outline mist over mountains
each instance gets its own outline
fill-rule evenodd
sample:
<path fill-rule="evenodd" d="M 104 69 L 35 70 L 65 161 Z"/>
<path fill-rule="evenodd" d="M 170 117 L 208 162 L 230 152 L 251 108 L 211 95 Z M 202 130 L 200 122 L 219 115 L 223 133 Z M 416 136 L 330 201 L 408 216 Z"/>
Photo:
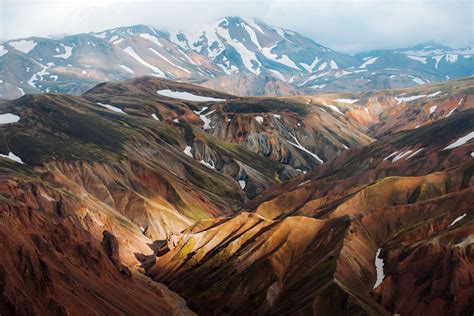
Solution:
<path fill-rule="evenodd" d="M 25 93 L 54 92 L 80 94 L 100 82 L 120 80 L 146 75 L 190 82 L 238 95 L 292 95 L 342 90 L 361 91 L 418 85 L 468 76 L 474 73 L 473 47 L 456 49 L 432 42 L 428 42 L 409 48 L 365 52 L 352 55 L 337 52 L 293 31 L 272 26 L 253 18 L 225 17 L 210 24 L 197 27 L 195 31 L 190 33 L 161 31 L 147 25 L 138 25 L 107 30 L 102 32 L 71 35 L 56 39 L 35 37 L 5 41 L 0 46 L 0 96 L 9 99 L 18 97 Z"/>

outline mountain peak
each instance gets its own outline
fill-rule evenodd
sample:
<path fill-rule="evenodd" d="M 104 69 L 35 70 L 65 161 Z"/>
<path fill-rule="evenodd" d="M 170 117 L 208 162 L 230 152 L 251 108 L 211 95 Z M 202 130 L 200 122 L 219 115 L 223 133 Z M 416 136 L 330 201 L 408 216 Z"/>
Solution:
<path fill-rule="evenodd" d="M 433 50 L 438 49 L 445 50 L 449 51 L 454 49 L 439 42 L 433 41 L 428 41 L 422 42 L 412 47 L 410 47 L 411 49 L 420 50 Z"/>
<path fill-rule="evenodd" d="M 170 79 L 196 80 L 239 95 L 262 94 L 270 82 L 278 82 L 269 89 L 277 94 L 308 93 L 346 89 L 369 89 L 407 86 L 473 75 L 474 51 L 472 47 L 454 49 L 434 41 L 424 42 L 408 48 L 366 52 L 353 56 L 337 52 L 317 43 L 311 39 L 291 30 L 270 25 L 253 17 L 225 16 L 191 31 L 167 32 L 145 24 L 139 24 L 56 38 L 29 38 L 9 40 L 0 44 L 0 67 L 5 64 L 4 73 L 0 72 L 0 95 L 6 98 L 16 98 L 26 93 L 45 92 L 58 92 L 81 93 L 102 81 L 127 79 L 143 75 L 153 75 Z M 243 76 L 255 81 L 239 86 L 239 78 Z M 11 70 L 9 65 L 24 65 Z"/>

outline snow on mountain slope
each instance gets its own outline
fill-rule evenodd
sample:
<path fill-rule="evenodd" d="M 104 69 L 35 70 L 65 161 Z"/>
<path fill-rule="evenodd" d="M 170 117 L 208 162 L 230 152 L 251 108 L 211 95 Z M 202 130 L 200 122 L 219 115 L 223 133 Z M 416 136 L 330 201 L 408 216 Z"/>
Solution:
<path fill-rule="evenodd" d="M 253 18 L 233 17 L 222 18 L 206 25 L 198 26 L 191 32 L 173 32 L 161 31 L 145 24 L 67 36 L 57 39 L 35 37 L 5 41 L 0 46 L 0 96 L 9 99 L 18 97 L 25 93 L 52 92 L 81 94 L 102 81 L 123 80 L 146 75 L 150 75 L 192 82 L 231 93 L 245 95 L 289 95 L 327 91 L 350 90 L 355 91 L 406 87 L 474 75 L 474 47 L 455 49 L 435 43 L 426 43 L 407 48 L 366 52 L 352 56 L 334 51 L 294 31 L 272 26 Z"/>
<path fill-rule="evenodd" d="M 273 76 L 277 73 L 279 79 L 283 73 L 287 79 L 292 75 L 304 72 L 312 72 L 317 64 L 325 61 L 330 64 L 332 69 L 337 69 L 339 64 L 347 66 L 353 61 L 353 57 L 335 52 L 295 32 L 279 28 L 273 27 L 253 18 L 227 17 L 219 20 L 213 24 L 206 25 L 183 41 L 196 51 L 207 56 L 217 64 L 228 71 L 236 68 L 240 71 L 249 71 L 256 74 L 264 73 Z"/>

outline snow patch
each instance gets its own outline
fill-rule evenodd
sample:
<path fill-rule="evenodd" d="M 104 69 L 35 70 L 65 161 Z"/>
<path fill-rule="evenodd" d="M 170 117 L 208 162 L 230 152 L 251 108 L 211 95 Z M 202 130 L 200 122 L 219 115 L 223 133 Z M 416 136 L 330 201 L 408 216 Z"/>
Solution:
<path fill-rule="evenodd" d="M 324 70 L 326 68 L 327 64 L 327 62 L 325 62 L 319 66 L 318 69 L 320 71 Z"/>
<path fill-rule="evenodd" d="M 34 81 L 43 80 L 43 76 L 47 75 L 48 74 L 47 69 L 50 67 L 41 64 L 33 60 L 38 66 L 42 67 L 42 70 L 39 71 L 32 76 L 28 81 L 28 85 L 29 85 L 34 88 L 37 88 Z"/>
<path fill-rule="evenodd" d="M 254 28 L 258 30 L 259 32 L 264 34 L 265 33 L 262 29 L 253 18 L 243 18 L 244 21 L 249 25 Z"/>
<path fill-rule="evenodd" d="M 211 169 L 215 169 L 215 165 L 213 161 L 211 159 L 210 162 L 205 162 L 204 160 L 200 160 L 199 162 L 207 167 Z"/>
<path fill-rule="evenodd" d="M 245 67 L 254 74 L 259 75 L 261 70 L 260 69 L 261 64 L 260 64 L 255 53 L 247 48 L 246 46 L 236 40 L 232 39 L 227 29 L 222 29 L 219 33 L 226 41 L 229 45 L 233 47 L 239 54 Z M 254 63 L 257 65 L 255 69 Z M 213 43 L 213 41 L 209 43 Z"/>
<path fill-rule="evenodd" d="M 69 46 L 66 46 L 62 44 L 60 45 L 64 48 L 65 52 L 62 54 L 55 55 L 54 57 L 59 58 L 68 59 L 72 54 L 73 47 Z"/>
<path fill-rule="evenodd" d="M 427 59 L 426 57 L 422 57 L 410 55 L 407 55 L 407 57 L 411 59 L 422 63 L 425 64 L 427 63 L 426 59 Z"/>
<path fill-rule="evenodd" d="M 9 42 L 8 44 L 15 49 L 24 53 L 27 54 L 33 49 L 34 49 L 37 44 L 35 41 L 29 40 L 21 40 L 19 41 Z"/>
<path fill-rule="evenodd" d="M 242 190 L 245 188 L 246 184 L 247 183 L 243 180 L 240 180 L 238 181 L 240 186 Z"/>
<path fill-rule="evenodd" d="M 136 73 L 130 68 L 125 65 L 119 65 L 120 68 L 129 73 L 134 74 Z"/>
<path fill-rule="evenodd" d="M 358 67 L 362 69 L 367 67 L 369 65 L 374 63 L 378 58 L 379 57 L 371 57 L 360 66 Z"/>
<path fill-rule="evenodd" d="M 424 149 L 423 147 L 419 149 L 414 152 L 405 159 L 408 160 L 423 150 Z"/>
<path fill-rule="evenodd" d="M 204 123 L 203 129 L 206 130 L 210 128 L 211 128 L 210 123 L 211 123 L 211 119 L 208 118 L 209 115 L 215 112 L 215 110 L 209 112 L 204 115 L 202 113 L 208 109 L 208 107 L 204 107 L 199 111 L 194 111 L 195 113 L 199 115 L 200 118 Z"/>
<path fill-rule="evenodd" d="M 330 108 L 332 110 L 342 115 L 344 115 L 344 113 L 339 110 L 339 108 L 333 105 L 328 105 L 324 104 L 325 106 Z"/>
<path fill-rule="evenodd" d="M 149 48 L 150 52 L 151 51 L 158 56 L 176 68 L 183 70 L 185 72 L 190 74 L 191 72 L 188 70 L 178 65 L 177 65 L 161 54 L 154 49 L 153 48 Z"/>
<path fill-rule="evenodd" d="M 3 47 L 5 46 L 1 45 L 0 46 L 0 57 L 8 53 L 8 50 Z"/>
<path fill-rule="evenodd" d="M 426 95 L 424 94 L 420 95 L 416 95 L 407 97 L 399 97 L 401 96 L 395 97 L 395 100 L 399 103 L 404 102 L 408 102 L 416 100 L 420 98 L 426 97 Z"/>
<path fill-rule="evenodd" d="M 0 114 L 0 125 L 2 124 L 6 124 L 15 123 L 19 121 L 20 119 L 20 117 L 14 114 L 10 113 L 5 113 L 7 114 Z"/>
<path fill-rule="evenodd" d="M 430 114 L 432 114 L 436 111 L 437 107 L 436 105 L 432 106 L 431 106 L 429 110 Z"/>
<path fill-rule="evenodd" d="M 301 66 L 309 73 L 313 72 L 314 67 L 322 60 L 320 59 L 316 56 L 312 63 L 309 65 L 305 63 L 300 63 Z"/>
<path fill-rule="evenodd" d="M 452 221 L 448 227 L 450 227 L 454 225 L 458 222 L 462 220 L 467 214 L 465 212 L 464 214 L 458 217 L 454 220 Z"/>
<path fill-rule="evenodd" d="M 426 96 L 429 97 L 434 97 L 440 94 L 441 93 L 443 92 L 441 91 L 437 91 L 433 93 L 432 93 Z"/>
<path fill-rule="evenodd" d="M 150 64 L 145 61 L 139 56 L 136 53 L 131 47 L 128 47 L 124 49 L 124 51 L 137 61 L 139 62 L 153 71 L 159 75 L 159 77 L 166 77 L 164 73 L 161 70 L 154 66 Z"/>
<path fill-rule="evenodd" d="M 470 132 L 470 133 L 460 138 L 454 142 L 443 149 L 444 150 L 452 149 L 463 145 L 469 141 L 470 140 L 474 138 L 474 132 Z"/>
<path fill-rule="evenodd" d="M 426 83 L 426 82 L 419 78 L 415 77 L 414 76 L 411 80 L 416 83 L 420 85 L 422 85 Z"/>
<path fill-rule="evenodd" d="M 319 162 L 322 164 L 324 163 L 324 161 L 318 157 L 315 153 L 313 153 L 307 149 L 303 147 L 295 136 L 291 133 L 288 134 L 293 138 L 296 143 L 292 142 L 288 140 L 287 141 L 294 146 L 303 151 L 309 154 L 313 157 Z"/>
<path fill-rule="evenodd" d="M 397 154 L 398 154 L 398 151 L 396 151 L 387 156 L 383 159 L 385 161 Z"/>
<path fill-rule="evenodd" d="M 439 63 L 443 57 L 443 55 L 436 55 L 438 56 L 434 56 L 431 58 L 435 59 L 436 63 L 435 62 L 435 67 L 437 70 L 438 66 Z"/>
<path fill-rule="evenodd" d="M 456 63 L 458 59 L 458 55 L 456 54 L 446 54 L 446 57 L 445 58 L 447 62 L 452 63 Z"/>
<path fill-rule="evenodd" d="M 225 101 L 225 99 L 209 97 L 202 96 L 196 95 L 193 94 L 188 92 L 174 91 L 167 89 L 163 89 L 157 91 L 158 94 L 171 98 L 180 99 L 189 101 L 202 102 L 214 102 Z"/>
<path fill-rule="evenodd" d="M 384 263 L 383 259 L 378 256 L 380 256 L 381 248 L 378 248 L 376 253 L 375 260 L 375 264 L 377 276 L 376 281 L 373 287 L 373 289 L 377 288 L 382 282 L 385 276 L 384 273 L 383 269 Z"/>
<path fill-rule="evenodd" d="M 111 105 L 98 102 L 97 103 L 97 104 L 103 107 L 113 111 L 116 112 L 123 114 L 128 114 L 126 113 L 122 110 L 121 109 Z"/>
<path fill-rule="evenodd" d="M 303 86 L 308 82 L 317 78 L 318 78 L 318 75 L 312 75 L 302 82 L 297 85 L 299 86 Z"/>
<path fill-rule="evenodd" d="M 211 121 L 212 120 L 207 117 L 208 116 L 216 111 L 214 110 L 212 110 L 204 115 L 200 115 L 201 120 L 204 122 L 203 130 L 206 130 L 212 128 L 210 125 Z"/>
<path fill-rule="evenodd" d="M 191 151 L 192 150 L 191 146 L 186 146 L 183 152 L 188 156 L 192 158 L 193 158 L 193 155 Z"/>
<path fill-rule="evenodd" d="M 160 121 L 156 114 L 152 114 L 152 116 L 151 114 L 152 118 L 158 121 Z"/>
<path fill-rule="evenodd" d="M 285 81 L 285 79 L 284 75 L 280 72 L 276 70 L 270 69 L 268 69 L 270 73 L 272 73 L 274 76 L 275 77 L 280 80 Z"/>
<path fill-rule="evenodd" d="M 343 103 L 353 104 L 354 103 L 360 100 L 358 99 L 353 99 L 339 98 L 341 99 L 336 99 L 336 101 Z"/>
<path fill-rule="evenodd" d="M 255 119 L 258 123 L 263 124 L 263 122 L 264 118 L 261 116 L 256 116 Z"/>
<path fill-rule="evenodd" d="M 259 42 L 256 35 L 255 31 L 250 27 L 244 24 L 245 25 L 243 25 L 249 35 L 251 39 L 251 40 L 262 54 L 267 58 L 271 60 L 284 65 L 288 67 L 293 68 L 297 70 L 301 70 L 300 69 L 287 55 L 283 55 L 283 53 L 279 58 L 277 54 L 274 54 L 270 51 L 278 45 L 278 44 L 274 45 L 270 47 L 262 47 Z"/>
<path fill-rule="evenodd" d="M 401 152 L 392 160 L 392 164 L 393 163 L 399 160 L 408 155 L 413 151 L 411 150 L 407 150 L 409 151 Z"/>
<path fill-rule="evenodd" d="M 117 40 L 118 38 L 119 40 L 119 36 L 117 35 L 113 35 L 109 40 L 109 42 L 113 42 Z"/>
<path fill-rule="evenodd" d="M 274 61 L 284 65 L 291 68 L 298 70 L 300 70 L 299 68 L 287 55 L 283 54 L 279 57 L 275 54 L 271 54 L 271 49 L 275 46 L 273 46 L 269 48 L 263 48 L 262 52 L 265 56 L 266 57 Z"/>
<path fill-rule="evenodd" d="M 16 155 L 12 152 L 8 152 L 10 153 L 8 155 L 0 154 L 0 157 L 6 158 L 21 164 L 25 164 L 24 163 L 21 158 Z"/>
<path fill-rule="evenodd" d="M 452 115 L 452 113 L 458 108 L 456 107 L 451 110 L 450 111 L 446 116 L 446 117 L 450 117 L 448 116 Z"/>
<path fill-rule="evenodd" d="M 94 33 L 93 35 L 98 38 L 105 39 L 106 37 L 106 33 L 105 31 L 101 33 Z"/>

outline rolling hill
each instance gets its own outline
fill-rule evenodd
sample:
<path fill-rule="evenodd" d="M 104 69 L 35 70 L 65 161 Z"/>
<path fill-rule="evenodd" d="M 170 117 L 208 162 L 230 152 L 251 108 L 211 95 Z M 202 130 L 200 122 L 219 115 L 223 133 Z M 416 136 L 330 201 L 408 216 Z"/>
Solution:
<path fill-rule="evenodd" d="M 175 314 L 338 314 L 383 315 L 396 314 L 465 315 L 474 312 L 472 233 L 474 105 L 472 78 L 400 89 L 355 92 L 338 92 L 282 97 L 242 97 L 192 84 L 148 76 L 123 81 L 101 83 L 78 95 L 54 93 L 31 94 L 0 102 L 0 240 L 0 314 Z"/>

